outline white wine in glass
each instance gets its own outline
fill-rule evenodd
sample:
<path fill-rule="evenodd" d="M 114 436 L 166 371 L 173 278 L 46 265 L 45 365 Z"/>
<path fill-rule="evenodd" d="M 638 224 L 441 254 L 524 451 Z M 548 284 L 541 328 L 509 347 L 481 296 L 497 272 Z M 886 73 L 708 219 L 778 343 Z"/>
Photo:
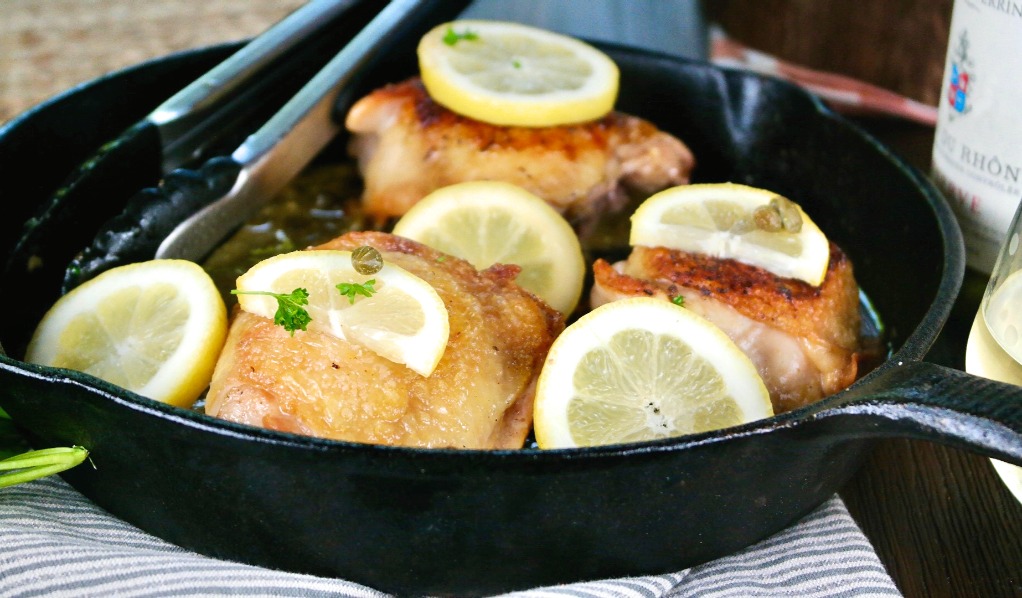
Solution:
<path fill-rule="evenodd" d="M 1022 232 L 1020 211 L 1016 213 L 1007 237 L 998 257 L 970 333 L 966 349 L 965 366 L 969 373 L 1000 381 L 1022 386 L 1022 246 Z M 992 459 L 995 470 L 1018 500 L 1022 502 L 1022 468 Z"/>

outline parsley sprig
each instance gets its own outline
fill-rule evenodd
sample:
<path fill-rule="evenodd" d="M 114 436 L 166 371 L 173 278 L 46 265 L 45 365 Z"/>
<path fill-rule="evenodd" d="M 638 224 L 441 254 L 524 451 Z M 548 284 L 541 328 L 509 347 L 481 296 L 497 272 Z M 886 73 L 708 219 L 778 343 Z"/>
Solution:
<path fill-rule="evenodd" d="M 230 294 L 237 295 L 260 295 L 273 297 L 277 302 L 278 307 L 274 315 L 274 324 L 281 326 L 293 336 L 296 330 L 306 331 L 308 324 L 313 320 L 308 312 L 303 306 L 308 305 L 309 294 L 307 289 L 299 287 L 294 289 L 291 293 L 276 293 L 269 291 L 244 291 L 233 289 Z M 340 283 L 335 286 L 342 296 L 348 297 L 350 304 L 354 304 L 356 296 L 372 297 L 377 291 L 374 287 L 376 280 L 372 278 L 364 283 Z"/>
<path fill-rule="evenodd" d="M 309 292 L 304 288 L 296 288 L 290 293 L 275 293 L 268 291 L 240 291 L 235 289 L 230 292 L 235 295 L 245 294 L 270 296 L 276 299 L 278 307 L 274 315 L 274 323 L 281 326 L 293 335 L 296 330 L 306 331 L 311 318 L 307 310 L 301 306 L 308 305 Z"/>
<path fill-rule="evenodd" d="M 341 295 L 348 297 L 350 304 L 354 304 L 356 295 L 361 295 L 367 297 L 372 297 L 376 292 L 374 287 L 375 283 L 375 279 L 371 279 L 362 284 L 356 283 L 339 283 L 336 286 Z"/>
<path fill-rule="evenodd" d="M 456 32 L 453 27 L 449 27 L 446 32 L 442 40 L 446 45 L 453 46 L 462 40 L 471 41 L 478 39 L 478 34 L 472 31 L 467 29 L 462 33 Z"/>

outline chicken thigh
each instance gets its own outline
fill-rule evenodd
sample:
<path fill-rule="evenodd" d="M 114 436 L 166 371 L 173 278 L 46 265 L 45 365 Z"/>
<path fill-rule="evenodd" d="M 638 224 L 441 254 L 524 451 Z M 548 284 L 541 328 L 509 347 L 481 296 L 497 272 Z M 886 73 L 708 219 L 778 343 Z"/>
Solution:
<path fill-rule="evenodd" d="M 693 154 L 681 141 L 639 118 L 616 112 L 596 121 L 579 125 L 538 128 L 496 126 L 460 116 L 433 101 L 417 78 L 376 90 L 353 105 L 346 118 L 346 127 L 354 134 L 350 148 L 357 157 L 365 184 L 363 203 L 366 211 L 379 219 L 402 215 L 417 201 L 435 189 L 455 183 L 476 180 L 497 180 L 519 185 L 549 202 L 571 222 L 590 222 L 605 211 L 620 208 L 627 200 L 626 188 L 647 194 L 674 185 L 687 183 L 694 164 Z"/>
<path fill-rule="evenodd" d="M 206 411 L 211 415 L 246 424 L 302 434 L 361 442 L 426 447 L 489 448 L 520 448 L 530 428 L 535 381 L 553 339 L 565 326 L 561 314 L 513 283 L 519 267 L 498 265 L 479 272 L 465 261 L 440 253 L 421 244 L 384 233 L 355 231 L 315 248 L 351 250 L 369 244 L 381 252 L 384 260 L 402 267 L 430 283 L 442 298 L 449 313 L 450 334 L 446 351 L 432 374 L 428 378 L 357 345 L 326 334 L 298 331 L 293 336 L 270 319 L 236 310 L 207 398 Z"/>

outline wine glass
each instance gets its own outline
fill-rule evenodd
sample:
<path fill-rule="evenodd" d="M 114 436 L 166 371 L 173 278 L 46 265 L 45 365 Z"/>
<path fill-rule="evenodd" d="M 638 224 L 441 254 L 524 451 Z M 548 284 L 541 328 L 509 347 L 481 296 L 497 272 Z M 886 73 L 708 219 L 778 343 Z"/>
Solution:
<path fill-rule="evenodd" d="M 988 378 L 1022 386 L 1022 203 L 1016 212 L 995 264 L 970 333 L 966 349 L 965 368 L 970 373 Z M 993 466 L 1006 485 L 1018 500 L 1022 502 L 1022 468 L 992 459 Z"/>

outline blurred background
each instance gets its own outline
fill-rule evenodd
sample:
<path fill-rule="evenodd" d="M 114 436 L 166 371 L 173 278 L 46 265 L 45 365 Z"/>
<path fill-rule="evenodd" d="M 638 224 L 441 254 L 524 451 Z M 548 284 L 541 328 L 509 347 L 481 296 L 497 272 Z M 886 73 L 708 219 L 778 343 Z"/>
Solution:
<path fill-rule="evenodd" d="M 859 0 L 852 2 L 841 0 L 705 0 L 702 4 L 707 22 L 718 22 L 730 36 L 744 44 L 805 67 L 852 77 L 934 106 L 940 93 L 953 0 Z"/>
<path fill-rule="evenodd" d="M 466 13 L 466 17 L 507 19 L 539 25 L 585 38 L 629 44 L 698 59 L 709 58 L 709 25 L 716 22 L 733 39 L 796 64 L 857 78 L 934 106 L 939 91 L 952 0 L 857 0 L 601 0 L 476 0 Z M 0 0 L 0 123 L 61 90 L 119 68 L 170 52 L 254 36 L 301 4 L 304 0 L 177 0 L 168 3 L 149 0 Z"/>

